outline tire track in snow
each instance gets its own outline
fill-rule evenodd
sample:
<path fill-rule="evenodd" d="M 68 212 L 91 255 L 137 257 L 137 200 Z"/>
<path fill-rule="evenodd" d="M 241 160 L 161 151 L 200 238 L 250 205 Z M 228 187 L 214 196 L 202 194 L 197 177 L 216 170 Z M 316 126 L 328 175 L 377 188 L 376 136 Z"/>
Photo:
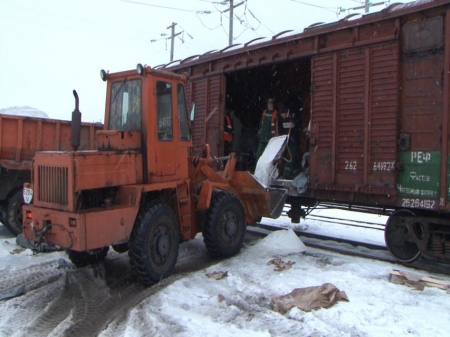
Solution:
<path fill-rule="evenodd" d="M 59 268 L 66 266 L 58 260 L 46 262 L 36 266 L 32 266 L 21 269 L 16 269 L 8 268 L 0 273 L 0 291 L 6 291 L 19 286 L 25 286 L 26 292 L 39 288 L 60 278 L 63 273 L 63 268 Z"/>
<path fill-rule="evenodd" d="M 181 244 L 179 257 L 174 275 L 148 288 L 144 288 L 133 278 L 127 255 L 123 254 L 110 253 L 105 261 L 100 265 L 76 269 L 67 264 L 56 261 L 48 262 L 22 269 L 9 268 L 7 273 L 0 275 L 0 287 L 6 288 L 15 285 L 22 284 L 26 286 L 26 294 L 1 303 L 0 305 L 11 309 L 13 314 L 6 318 L 0 318 L 0 335 L 15 336 L 98 336 L 119 336 L 126 333 L 131 311 L 140 305 L 143 300 L 150 298 L 174 282 L 184 277 L 190 272 L 202 269 L 216 263 L 208 255 L 201 241 L 199 239 Z M 140 323 L 146 326 L 146 331 L 151 331 L 161 320 L 170 321 L 169 317 L 162 317 L 160 313 L 156 321 L 143 316 Z M 171 321 L 167 331 L 182 331 L 183 327 L 175 321 Z M 57 269 L 62 265 L 71 267 Z"/>

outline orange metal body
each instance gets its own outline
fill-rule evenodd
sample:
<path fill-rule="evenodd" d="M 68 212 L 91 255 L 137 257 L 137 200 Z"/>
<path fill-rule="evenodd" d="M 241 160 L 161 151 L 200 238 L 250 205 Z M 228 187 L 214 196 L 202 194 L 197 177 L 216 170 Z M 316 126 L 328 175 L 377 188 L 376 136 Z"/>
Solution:
<path fill-rule="evenodd" d="M 201 187 L 197 205 L 197 210 L 207 210 L 210 206 L 211 197 L 214 189 L 231 191 L 240 198 L 245 210 L 247 223 L 255 223 L 261 217 L 267 217 L 276 218 L 280 216 L 284 204 L 287 196 L 287 191 L 282 189 L 267 188 L 262 185 L 247 171 L 235 171 L 236 157 L 232 152 L 224 170 L 217 172 L 211 167 L 211 155 L 209 146 L 206 144 L 206 158 L 199 161 L 192 175 L 192 179 L 194 184 L 201 184 Z"/>
<path fill-rule="evenodd" d="M 31 170 L 31 163 L 36 151 L 71 151 L 70 138 L 70 122 L 68 121 L 41 118 L 5 115 L 0 114 L 0 166 L 8 169 L 27 170 Z M 95 132 L 104 128 L 102 124 L 82 123 L 80 150 L 92 150 L 96 148 L 96 141 Z"/>
<path fill-rule="evenodd" d="M 155 102 L 155 83 L 159 80 L 174 88 L 185 81 L 183 76 L 161 71 L 154 71 L 147 68 L 145 76 L 139 76 L 134 70 L 109 75 L 107 89 L 105 120 L 105 130 L 96 132 L 96 140 L 98 147 L 97 151 L 57 152 L 38 152 L 34 158 L 33 179 L 31 186 L 34 192 L 33 205 L 24 205 L 24 235 L 29 239 L 42 241 L 79 251 L 88 250 L 127 242 L 136 219 L 142 195 L 152 194 L 172 198 L 171 205 L 178 217 L 182 240 L 192 239 L 198 231 L 193 214 L 195 207 L 191 203 L 188 164 L 188 154 L 193 142 L 189 139 L 181 139 L 180 130 L 177 125 L 178 117 L 177 94 L 172 95 L 172 107 L 173 133 L 171 141 L 159 140 L 156 129 L 158 125 Z M 142 89 L 142 127 L 140 131 L 107 130 L 110 123 L 110 102 L 116 98 L 111 95 L 112 83 L 121 83 L 126 80 L 140 80 Z M 106 197 L 93 207 L 86 207 L 95 191 L 110 189 L 115 193 L 111 201 Z M 27 214 L 32 214 L 32 219 L 27 219 Z"/>
<path fill-rule="evenodd" d="M 25 182 L 29 182 L 31 177 L 32 159 L 37 151 L 67 151 L 71 150 L 70 139 L 70 122 L 66 121 L 43 118 L 5 115 L 0 114 L 0 207 L 6 208 L 7 203 L 17 190 L 20 190 Z M 97 131 L 103 129 L 103 125 L 99 123 L 82 123 L 81 128 L 80 143 L 79 150 L 93 150 L 97 148 L 95 133 Z"/>

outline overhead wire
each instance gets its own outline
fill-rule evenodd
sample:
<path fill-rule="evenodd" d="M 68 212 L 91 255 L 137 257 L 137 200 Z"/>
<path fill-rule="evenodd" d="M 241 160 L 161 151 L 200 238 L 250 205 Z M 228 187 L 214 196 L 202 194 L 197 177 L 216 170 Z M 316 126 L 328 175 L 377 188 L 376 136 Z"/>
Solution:
<path fill-rule="evenodd" d="M 337 12 L 335 11 L 339 9 L 339 7 L 326 7 L 309 3 L 307 2 L 296 0 L 290 0 L 290 1 L 298 3 L 309 6 L 322 9 L 329 11 L 333 13 L 335 13 Z"/>
<path fill-rule="evenodd" d="M 173 7 L 165 6 L 158 5 L 145 3 L 137 1 L 127 0 L 120 0 L 120 1 L 134 4 L 147 6 L 152 7 L 167 9 L 194 13 L 201 12 L 203 11 L 199 11 L 187 9 Z"/>
<path fill-rule="evenodd" d="M 249 9 L 251 8 L 248 8 L 248 10 L 251 16 L 256 20 L 264 27 L 273 34 L 274 34 L 276 33 L 272 30 L 257 18 L 255 14 Z"/>

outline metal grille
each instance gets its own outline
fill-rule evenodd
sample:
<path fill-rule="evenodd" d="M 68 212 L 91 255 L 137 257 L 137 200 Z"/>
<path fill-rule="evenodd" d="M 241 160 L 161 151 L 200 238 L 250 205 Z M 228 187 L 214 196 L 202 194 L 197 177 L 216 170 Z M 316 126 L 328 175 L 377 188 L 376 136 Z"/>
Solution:
<path fill-rule="evenodd" d="M 39 201 L 58 204 L 63 205 L 68 205 L 68 167 L 48 166 L 38 166 L 38 197 Z"/>

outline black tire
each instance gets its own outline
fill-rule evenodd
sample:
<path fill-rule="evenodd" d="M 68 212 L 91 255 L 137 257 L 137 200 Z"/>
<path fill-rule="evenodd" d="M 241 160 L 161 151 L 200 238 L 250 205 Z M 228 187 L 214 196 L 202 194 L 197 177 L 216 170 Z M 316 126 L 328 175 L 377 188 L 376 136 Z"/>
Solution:
<path fill-rule="evenodd" d="M 204 242 L 209 253 L 215 258 L 222 258 L 229 257 L 238 253 L 241 249 L 243 242 L 246 227 L 245 212 L 241 202 L 234 194 L 227 192 L 214 193 L 211 202 L 211 206 L 206 213 L 205 223 L 203 233 Z"/>
<path fill-rule="evenodd" d="M 23 189 L 20 189 L 15 192 L 12 195 L 7 201 L 5 222 L 4 224 L 8 229 L 12 233 L 16 236 L 22 232 L 22 207 L 24 203 L 23 198 Z"/>
<path fill-rule="evenodd" d="M 108 251 L 109 251 L 109 247 L 103 247 L 105 248 L 96 249 L 92 251 L 83 251 L 81 252 L 68 249 L 66 252 L 70 260 L 76 267 L 80 268 L 89 265 L 97 264 L 105 259 Z"/>
<path fill-rule="evenodd" d="M 132 269 L 142 284 L 148 286 L 153 284 L 170 275 L 174 269 L 177 259 L 180 240 L 179 227 L 173 211 L 168 205 L 161 203 L 142 206 L 135 224 L 130 242 L 129 256 Z"/>
<path fill-rule="evenodd" d="M 420 257 L 421 253 L 415 242 L 407 241 L 409 236 L 414 232 L 414 226 L 417 224 L 410 224 L 400 217 L 416 217 L 415 213 L 409 210 L 396 210 L 388 219 L 386 225 L 384 234 L 386 246 L 393 256 L 399 261 L 403 263 L 412 263 Z"/>
<path fill-rule="evenodd" d="M 124 243 L 115 245 L 112 245 L 113 250 L 118 253 L 124 253 L 128 251 L 129 250 L 129 246 L 128 242 Z"/>

